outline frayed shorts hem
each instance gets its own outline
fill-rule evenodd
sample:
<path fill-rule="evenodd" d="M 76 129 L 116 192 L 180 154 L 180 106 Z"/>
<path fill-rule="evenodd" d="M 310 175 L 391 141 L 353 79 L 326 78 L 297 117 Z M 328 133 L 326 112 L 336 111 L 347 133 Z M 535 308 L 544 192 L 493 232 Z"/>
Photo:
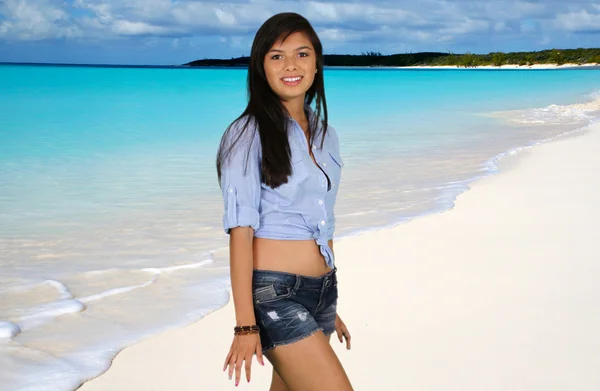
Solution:
<path fill-rule="evenodd" d="M 309 337 L 313 335 L 317 332 L 319 331 L 323 331 L 323 327 L 319 327 L 314 330 L 310 332 L 302 334 L 302 335 L 280 342 L 278 342 L 262 348 L 263 353 L 273 349 L 276 347 L 281 346 L 289 345 Z M 328 332 L 330 333 L 325 334 L 326 336 L 331 334 L 333 332 Z"/>

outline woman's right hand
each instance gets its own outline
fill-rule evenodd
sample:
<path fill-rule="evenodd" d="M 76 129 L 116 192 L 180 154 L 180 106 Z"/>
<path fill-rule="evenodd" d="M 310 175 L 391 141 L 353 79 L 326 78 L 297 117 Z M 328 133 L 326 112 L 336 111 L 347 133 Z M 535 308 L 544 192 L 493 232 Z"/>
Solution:
<path fill-rule="evenodd" d="M 233 341 L 229 352 L 225 360 L 223 371 L 229 366 L 228 376 L 231 381 L 234 368 L 236 376 L 235 385 L 238 386 L 241 376 L 242 365 L 244 364 L 247 381 L 250 382 L 252 356 L 256 353 L 258 362 L 264 366 L 260 337 L 258 333 L 253 334 L 239 335 L 234 335 Z"/>

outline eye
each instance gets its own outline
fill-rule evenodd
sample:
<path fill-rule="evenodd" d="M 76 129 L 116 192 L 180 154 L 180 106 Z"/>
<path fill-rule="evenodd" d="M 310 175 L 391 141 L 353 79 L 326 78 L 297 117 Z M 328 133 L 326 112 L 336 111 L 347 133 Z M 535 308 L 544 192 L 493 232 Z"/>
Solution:
<path fill-rule="evenodd" d="M 272 56 L 271 57 L 272 60 L 276 60 L 282 57 L 280 56 L 282 55 L 276 54 Z"/>
<path fill-rule="evenodd" d="M 309 56 L 309 53 L 305 52 L 300 52 L 298 55 L 301 57 L 305 57 Z"/>

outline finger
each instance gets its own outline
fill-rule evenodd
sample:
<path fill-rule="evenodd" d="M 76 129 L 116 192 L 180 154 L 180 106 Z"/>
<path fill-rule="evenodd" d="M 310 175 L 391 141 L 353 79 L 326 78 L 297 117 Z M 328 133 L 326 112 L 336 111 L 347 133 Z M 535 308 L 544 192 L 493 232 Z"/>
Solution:
<path fill-rule="evenodd" d="M 260 340 L 257 345 L 256 351 L 257 361 L 263 366 L 265 365 L 264 362 L 262 351 L 262 348 Z"/>
<path fill-rule="evenodd" d="M 347 329 L 346 331 L 345 329 L 344 333 L 346 340 L 346 346 L 347 350 L 350 350 L 351 348 L 351 336 Z"/>
<path fill-rule="evenodd" d="M 252 356 L 248 356 L 250 357 L 246 357 L 245 362 L 245 370 L 247 382 L 250 382 L 251 374 L 251 370 Z"/>
<path fill-rule="evenodd" d="M 238 360 L 236 361 L 235 370 L 235 386 L 238 386 L 241 376 L 241 372 L 243 363 L 244 360 L 242 356 L 238 356 Z"/>
<path fill-rule="evenodd" d="M 232 355 L 233 356 L 230 359 L 229 364 L 228 377 L 230 381 L 232 379 L 233 371 L 235 366 L 236 360 L 236 355 Z"/>
<path fill-rule="evenodd" d="M 223 371 L 227 370 L 226 369 L 232 354 L 232 350 L 230 350 L 226 357 L 223 367 Z"/>
<path fill-rule="evenodd" d="M 343 332 L 341 328 L 342 327 L 336 327 L 336 332 L 339 342 L 342 343 L 343 341 Z"/>

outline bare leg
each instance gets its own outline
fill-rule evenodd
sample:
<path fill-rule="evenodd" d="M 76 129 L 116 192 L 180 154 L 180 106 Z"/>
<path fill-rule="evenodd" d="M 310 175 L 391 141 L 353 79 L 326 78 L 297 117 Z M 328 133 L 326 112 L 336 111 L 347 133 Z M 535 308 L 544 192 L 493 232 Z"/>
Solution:
<path fill-rule="evenodd" d="M 329 343 L 329 338 L 319 331 L 313 335 L 289 345 L 279 346 L 265 354 L 274 367 L 273 380 L 270 391 L 314 391 L 318 390 L 339 391 L 353 391 L 352 387 L 346 374 L 341 364 Z M 281 387 L 287 385 L 287 388 L 272 388 L 276 386 Z M 280 379 L 282 383 L 274 383 Z"/>
<path fill-rule="evenodd" d="M 289 391 L 289 390 L 286 385 L 277 372 L 273 367 L 273 369 L 272 382 L 269 391 Z M 326 337 L 328 341 L 329 343 L 331 338 L 331 336 L 332 335 L 330 335 Z"/>
<path fill-rule="evenodd" d="M 270 386 L 269 391 L 289 391 L 289 390 L 284 382 L 279 375 L 275 369 L 273 369 L 272 381 Z"/>

